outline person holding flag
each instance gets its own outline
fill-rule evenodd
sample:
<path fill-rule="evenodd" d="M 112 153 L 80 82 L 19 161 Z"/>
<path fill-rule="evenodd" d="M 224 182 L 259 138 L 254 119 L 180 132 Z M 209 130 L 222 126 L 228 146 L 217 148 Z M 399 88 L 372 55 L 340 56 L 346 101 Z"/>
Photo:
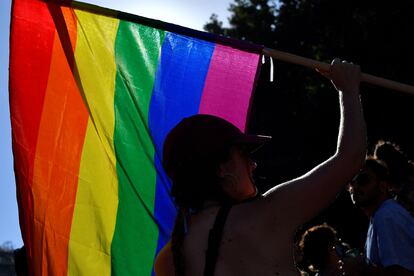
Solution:
<path fill-rule="evenodd" d="M 209 115 L 196 115 L 183 119 L 168 135 L 164 143 L 163 160 L 164 169 L 172 181 L 172 193 L 179 210 L 171 240 L 158 255 L 155 265 L 155 275 L 297 275 L 293 260 L 293 237 L 297 227 L 311 219 L 332 202 L 337 194 L 352 178 L 359 170 L 364 161 L 366 152 L 366 132 L 359 92 L 361 74 L 359 66 L 335 58 L 327 71 L 317 70 L 331 80 L 339 95 L 341 113 L 336 152 L 331 157 L 300 177 L 274 187 L 261 196 L 258 193 L 251 174 L 257 165 L 250 159 L 249 155 L 270 139 L 270 137 L 246 135 L 230 123 L 217 117 Z"/>

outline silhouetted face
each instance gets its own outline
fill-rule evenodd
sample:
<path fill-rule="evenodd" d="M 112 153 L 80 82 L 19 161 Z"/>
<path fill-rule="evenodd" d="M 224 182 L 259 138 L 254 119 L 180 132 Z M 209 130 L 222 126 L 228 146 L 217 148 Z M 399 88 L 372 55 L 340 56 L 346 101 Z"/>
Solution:
<path fill-rule="evenodd" d="M 221 164 L 220 169 L 220 175 L 224 180 L 223 190 L 232 198 L 239 201 L 249 198 L 257 194 L 257 190 L 253 178 L 253 172 L 257 165 L 249 158 L 249 154 L 243 147 L 235 146 L 230 149 L 229 159 L 225 162 Z"/>
<path fill-rule="evenodd" d="M 348 190 L 350 194 L 352 200 L 355 205 L 362 208 L 371 206 L 371 205 L 376 203 L 384 191 L 380 181 L 373 171 L 367 168 L 359 172 L 349 184 L 348 186 Z"/>

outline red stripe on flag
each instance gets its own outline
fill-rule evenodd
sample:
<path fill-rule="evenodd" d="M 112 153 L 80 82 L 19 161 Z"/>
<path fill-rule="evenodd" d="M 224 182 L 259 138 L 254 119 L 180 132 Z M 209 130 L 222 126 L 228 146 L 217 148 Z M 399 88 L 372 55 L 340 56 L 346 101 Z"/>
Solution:
<path fill-rule="evenodd" d="M 33 266 L 33 201 L 31 189 L 34 157 L 37 141 L 40 118 L 42 112 L 44 96 L 47 84 L 53 41 L 55 33 L 52 19 L 45 3 L 38 1 L 17 0 L 13 1 L 10 47 L 10 99 L 11 121 L 13 133 L 13 145 L 17 191 L 19 207 L 20 223 L 24 242 L 26 247 L 30 271 Z"/>

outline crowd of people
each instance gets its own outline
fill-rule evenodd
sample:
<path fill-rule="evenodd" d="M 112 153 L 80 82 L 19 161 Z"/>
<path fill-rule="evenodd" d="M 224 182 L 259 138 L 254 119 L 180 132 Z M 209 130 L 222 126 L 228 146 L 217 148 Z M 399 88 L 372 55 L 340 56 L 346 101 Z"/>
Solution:
<path fill-rule="evenodd" d="M 318 273 L 314 275 L 414 275 L 414 218 L 413 214 L 414 167 L 413 163 L 401 150 L 399 146 L 387 141 L 380 141 L 376 144 L 374 154 L 366 158 L 364 165 L 358 173 L 348 184 L 348 190 L 353 203 L 364 212 L 368 218 L 369 222 L 364 251 L 359 255 L 349 248 L 345 250 L 337 250 L 338 239 L 335 229 L 327 225 L 320 225 L 310 228 L 303 234 L 299 244 L 300 252 L 300 267 L 303 274 Z"/>

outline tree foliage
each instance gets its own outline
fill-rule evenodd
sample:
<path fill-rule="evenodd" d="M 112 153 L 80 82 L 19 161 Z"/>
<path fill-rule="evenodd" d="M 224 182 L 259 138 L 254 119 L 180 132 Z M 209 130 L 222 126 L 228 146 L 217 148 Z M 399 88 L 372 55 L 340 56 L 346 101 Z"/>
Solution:
<path fill-rule="evenodd" d="M 411 65 L 414 60 L 414 43 L 409 39 L 414 21 L 410 11 L 414 10 L 414 2 L 409 0 L 398 0 L 391 2 L 378 1 L 334 0 L 283 0 L 279 1 L 255 0 L 236 0 L 228 7 L 231 14 L 229 21 L 230 27 L 225 28 L 217 16 L 213 15 L 205 26 L 207 31 L 249 41 L 269 47 L 326 62 L 336 57 L 360 64 L 364 72 L 414 85 Z M 251 122 L 251 130 L 260 131 L 265 130 L 276 136 L 276 144 L 286 145 L 280 150 L 285 151 L 288 147 L 290 152 L 281 152 L 282 160 L 277 160 L 278 164 L 303 161 L 303 171 L 331 154 L 336 142 L 338 111 L 337 99 L 329 82 L 313 71 L 299 66 L 275 61 L 275 83 L 269 83 L 268 62 L 263 68 L 256 94 Z M 375 86 L 363 85 L 361 89 L 369 131 L 371 145 L 379 138 L 390 139 L 398 143 L 412 155 L 414 151 L 412 136 L 406 131 L 411 119 L 414 118 L 412 108 L 413 96 L 408 96 L 399 92 L 386 90 Z M 285 158 L 288 156 L 296 156 L 296 158 Z"/>

